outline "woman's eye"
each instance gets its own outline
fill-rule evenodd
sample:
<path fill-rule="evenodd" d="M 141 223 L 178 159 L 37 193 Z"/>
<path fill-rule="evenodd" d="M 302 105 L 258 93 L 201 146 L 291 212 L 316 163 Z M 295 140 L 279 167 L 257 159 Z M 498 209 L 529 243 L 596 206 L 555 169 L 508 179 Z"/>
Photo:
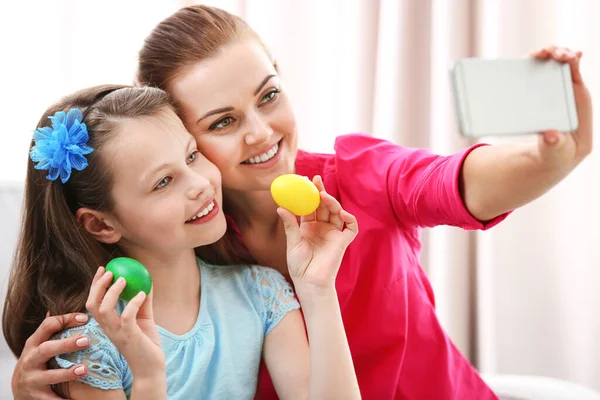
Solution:
<path fill-rule="evenodd" d="M 156 185 L 155 190 L 162 189 L 164 188 L 171 182 L 172 178 L 173 177 L 167 176 L 166 176 Z"/>
<path fill-rule="evenodd" d="M 231 117 L 226 117 L 216 122 L 209 127 L 209 130 L 222 129 L 227 127 L 233 123 L 234 119 Z"/>
<path fill-rule="evenodd" d="M 273 89 L 263 96 L 263 97 L 260 102 L 261 105 L 272 101 L 276 98 L 278 93 L 280 93 L 280 90 L 276 89 Z"/>
<path fill-rule="evenodd" d="M 194 162 L 197 158 L 198 151 L 197 150 L 193 152 L 192 152 L 186 160 L 187 164 L 190 164 Z"/>

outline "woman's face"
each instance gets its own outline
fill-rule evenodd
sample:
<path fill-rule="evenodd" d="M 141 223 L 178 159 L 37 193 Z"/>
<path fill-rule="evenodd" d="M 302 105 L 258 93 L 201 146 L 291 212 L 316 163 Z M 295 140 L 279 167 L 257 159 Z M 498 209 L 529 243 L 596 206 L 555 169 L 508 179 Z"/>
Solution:
<path fill-rule="evenodd" d="M 181 107 L 183 121 L 196 140 L 200 151 L 221 170 L 224 189 L 244 191 L 268 190 L 272 181 L 279 175 L 293 172 L 297 148 L 297 130 L 295 118 L 287 95 L 272 61 L 259 43 L 254 40 L 247 40 L 233 43 L 221 49 L 215 57 L 205 60 L 183 70 L 170 85 L 171 94 Z"/>

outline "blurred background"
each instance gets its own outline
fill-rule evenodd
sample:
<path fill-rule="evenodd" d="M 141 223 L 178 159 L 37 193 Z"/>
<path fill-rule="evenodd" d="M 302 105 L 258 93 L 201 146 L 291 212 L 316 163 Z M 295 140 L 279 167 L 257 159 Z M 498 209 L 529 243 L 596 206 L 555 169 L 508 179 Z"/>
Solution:
<path fill-rule="evenodd" d="M 331 152 L 336 135 L 363 131 L 405 146 L 426 147 L 446 155 L 471 144 L 458 134 L 450 91 L 448 66 L 460 57 L 523 57 L 539 47 L 555 44 L 583 51 L 582 71 L 599 111 L 600 97 L 600 0 L 224 0 L 220 1 L 130 0 L 41 0 L 0 2 L 0 49 L 3 81 L 0 99 L 2 122 L 0 153 L 0 280 L 3 299 L 19 224 L 23 180 L 32 131 L 45 108 L 63 95 L 97 83 L 132 83 L 139 47 L 154 25 L 181 7 L 195 3 L 213 4 L 243 17 L 257 31 L 277 59 L 299 120 L 301 148 L 314 151 Z M 465 232 L 454 228 L 442 227 L 424 231 L 423 267 L 433 281 L 440 319 L 459 348 L 481 372 L 540 375 L 561 378 L 600 390 L 600 209 L 600 157 L 597 150 L 573 174 L 544 197 L 513 213 L 505 222 L 488 232 Z M 2 340 L 0 344 L 0 398 L 11 398 L 8 385 L 15 360 Z M 515 137 L 501 141 L 536 140 L 530 137 Z M 485 142 L 496 143 L 501 139 L 485 138 Z"/>

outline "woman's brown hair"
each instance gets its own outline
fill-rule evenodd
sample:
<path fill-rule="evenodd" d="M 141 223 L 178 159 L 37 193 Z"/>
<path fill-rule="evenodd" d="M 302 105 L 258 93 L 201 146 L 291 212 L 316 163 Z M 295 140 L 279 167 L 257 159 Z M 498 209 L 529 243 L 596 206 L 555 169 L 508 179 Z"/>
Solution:
<path fill-rule="evenodd" d="M 244 20 L 221 9 L 202 5 L 194 5 L 181 9 L 158 24 L 146 39 L 140 52 L 136 79 L 138 84 L 158 87 L 168 92 L 173 79 L 187 67 L 215 56 L 223 47 L 240 40 L 249 39 L 256 40 L 269 53 L 257 34 L 248 25 Z M 196 252 L 202 258 L 214 264 L 256 263 L 242 242 L 228 220 L 228 228 L 225 236 L 214 244 L 198 248 Z M 224 211 L 227 212 L 227 204 L 225 200 Z"/>
<path fill-rule="evenodd" d="M 2 324 L 4 336 L 12 352 L 19 358 L 27 340 L 44 319 L 47 312 L 53 315 L 84 311 L 89 288 L 96 270 L 119 252 L 116 246 L 103 245 L 84 229 L 75 216 L 76 210 L 82 207 L 109 212 L 114 205 L 111 196 L 112 176 L 110 166 L 106 165 L 103 150 L 119 131 L 120 122 L 126 119 L 150 116 L 172 105 L 167 93 L 157 88 L 140 88 L 118 85 L 103 85 L 82 90 L 64 98 L 47 110 L 38 123 L 38 129 L 50 125 L 49 117 L 60 111 L 68 111 L 77 107 L 83 113 L 89 136 L 88 146 L 93 147 L 93 152 L 87 155 L 88 166 L 81 171 L 74 171 L 66 183 L 46 179 L 47 171 L 35 169 L 33 161 L 29 160 L 25 185 L 23 219 L 4 306 Z"/>

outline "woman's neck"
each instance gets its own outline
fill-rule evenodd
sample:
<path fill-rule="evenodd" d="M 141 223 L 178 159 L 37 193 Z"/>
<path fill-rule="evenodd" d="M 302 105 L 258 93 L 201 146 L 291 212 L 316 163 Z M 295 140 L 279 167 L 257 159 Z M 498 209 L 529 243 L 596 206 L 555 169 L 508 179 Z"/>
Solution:
<path fill-rule="evenodd" d="M 285 276 L 289 276 L 286 257 L 286 239 L 283 224 L 276 211 L 277 207 L 269 191 L 255 191 L 253 192 L 225 192 L 224 198 L 230 200 L 226 205 L 226 210 L 235 222 L 243 238 L 244 244 L 258 264 L 274 268 Z"/>
<path fill-rule="evenodd" d="M 240 230 L 245 231 L 277 231 L 280 220 L 276 212 L 278 206 L 274 201 L 269 190 L 253 191 L 237 191 L 228 189 L 224 189 L 224 198 L 227 199 L 225 206 L 228 213 L 233 219 Z"/>

